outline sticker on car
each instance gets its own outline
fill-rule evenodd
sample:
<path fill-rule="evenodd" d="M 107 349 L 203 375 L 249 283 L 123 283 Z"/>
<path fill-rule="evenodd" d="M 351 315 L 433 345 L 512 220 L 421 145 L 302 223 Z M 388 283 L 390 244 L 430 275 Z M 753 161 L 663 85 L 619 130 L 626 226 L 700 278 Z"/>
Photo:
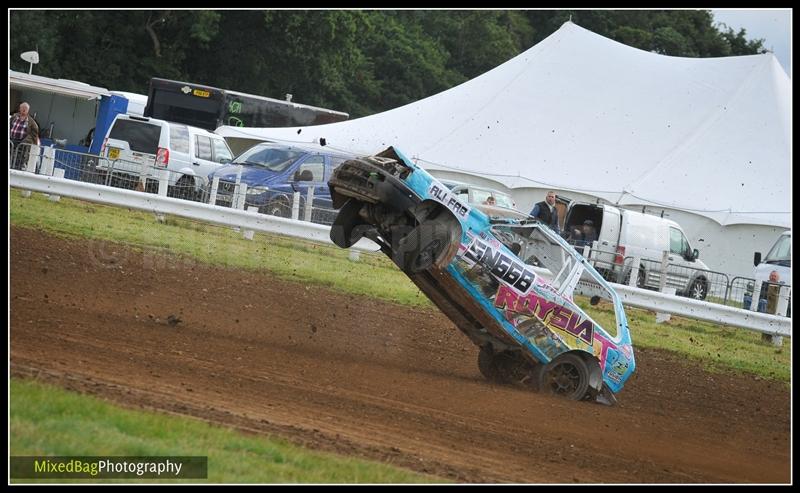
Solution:
<path fill-rule="evenodd" d="M 446 186 L 434 180 L 431 184 L 428 190 L 428 195 L 438 202 L 442 204 L 454 213 L 455 213 L 458 218 L 462 220 L 469 216 L 471 207 L 461 201 L 455 196 L 450 191 Z"/>

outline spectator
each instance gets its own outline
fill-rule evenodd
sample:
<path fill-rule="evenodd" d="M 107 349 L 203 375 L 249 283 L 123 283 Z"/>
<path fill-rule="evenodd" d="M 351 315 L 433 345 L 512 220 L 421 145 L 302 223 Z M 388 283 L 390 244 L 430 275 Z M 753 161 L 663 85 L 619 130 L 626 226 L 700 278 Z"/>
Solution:
<path fill-rule="evenodd" d="M 94 127 L 89 130 L 89 131 L 87 135 L 80 144 L 89 147 L 91 146 L 93 139 L 95 129 Z"/>
<path fill-rule="evenodd" d="M 38 145 L 39 141 L 39 128 L 33 117 L 29 115 L 30 105 L 26 102 L 22 102 L 19 106 L 19 112 L 13 115 L 10 121 L 10 139 L 14 146 L 14 157 L 13 168 L 18 169 L 23 169 L 32 145 Z"/>
<path fill-rule="evenodd" d="M 485 201 L 482 203 L 485 205 L 494 206 L 496 205 L 496 201 L 495 198 L 491 195 L 489 195 Z"/>
<path fill-rule="evenodd" d="M 767 296 L 766 313 L 773 314 L 777 314 L 777 306 L 781 285 L 779 284 L 780 278 L 779 274 L 776 270 L 770 271 L 769 282 L 767 289 Z"/>
<path fill-rule="evenodd" d="M 558 234 L 560 234 L 558 222 L 558 212 L 555 207 L 556 195 L 554 191 L 551 190 L 547 192 L 545 201 L 536 203 L 530 215 L 538 219 L 549 227 Z"/>
<path fill-rule="evenodd" d="M 586 245 L 590 245 L 597 240 L 597 234 L 592 220 L 586 219 L 580 227 L 574 227 L 570 233 L 569 241 L 577 247 L 581 247 Z"/>

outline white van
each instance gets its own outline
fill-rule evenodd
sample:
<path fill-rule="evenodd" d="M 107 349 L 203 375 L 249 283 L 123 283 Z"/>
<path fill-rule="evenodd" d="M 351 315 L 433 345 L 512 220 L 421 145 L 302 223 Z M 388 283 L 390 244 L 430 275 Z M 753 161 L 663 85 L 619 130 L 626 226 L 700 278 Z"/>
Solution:
<path fill-rule="evenodd" d="M 669 265 L 666 286 L 675 288 L 677 294 L 705 300 L 709 287 L 708 267 L 700 260 L 698 250 L 692 248 L 681 226 L 673 220 L 607 205 L 573 201 L 568 207 L 563 230 L 568 232 L 583 224 L 587 220 L 592 220 L 596 229 L 598 238 L 590 257 L 595 267 L 613 281 L 628 282 L 633 258 L 638 257 L 646 261 L 641 262 L 637 277 L 636 285 L 643 288 L 658 289 L 661 281 L 660 267 L 665 252 L 669 252 L 667 259 Z"/>
<path fill-rule="evenodd" d="M 209 174 L 232 160 L 233 156 L 223 137 L 203 129 L 157 119 L 121 114 L 116 116 L 105 137 L 100 155 L 105 158 L 98 166 L 99 171 L 111 174 L 109 184 L 126 188 L 138 188 L 140 184 L 147 192 L 156 192 L 158 188 L 158 179 L 161 170 L 168 170 L 169 195 L 196 199 L 206 183 Z"/>
<path fill-rule="evenodd" d="M 784 285 L 791 287 L 792 280 L 791 265 L 791 229 L 782 233 L 769 251 L 766 256 L 762 258 L 761 252 L 754 252 L 754 264 L 753 277 L 755 281 L 762 281 L 762 286 L 757 309 L 762 312 L 766 311 L 767 299 L 767 289 L 770 283 Z M 754 285 L 751 282 L 744 297 L 744 308 L 749 310 L 754 289 Z M 770 280 L 770 275 L 774 270 L 779 278 Z"/>

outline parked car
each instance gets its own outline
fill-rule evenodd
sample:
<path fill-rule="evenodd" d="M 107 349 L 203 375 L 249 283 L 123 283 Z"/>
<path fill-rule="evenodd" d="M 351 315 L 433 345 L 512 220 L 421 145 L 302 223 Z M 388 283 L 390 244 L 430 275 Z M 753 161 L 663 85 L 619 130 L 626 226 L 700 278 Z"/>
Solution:
<path fill-rule="evenodd" d="M 312 221 L 320 223 L 330 224 L 335 216 L 327 183 L 334 169 L 353 155 L 326 147 L 308 144 L 300 145 L 289 145 L 265 142 L 255 145 L 238 156 L 229 165 L 218 169 L 208 175 L 208 183 L 212 184 L 214 177 L 220 177 L 215 204 L 228 207 L 233 205 L 237 178 L 247 186 L 244 206 L 257 206 L 259 212 L 284 217 L 290 217 L 294 191 L 300 193 L 300 208 L 304 207 L 309 188 L 314 187 Z"/>
<path fill-rule="evenodd" d="M 597 232 L 597 251 L 591 253 L 590 257 L 596 268 L 605 274 L 607 279 L 627 282 L 632 266 L 631 259 L 637 257 L 651 261 L 641 263 L 637 275 L 636 285 L 641 288 L 658 289 L 661 281 L 660 265 L 665 251 L 669 253 L 667 259 L 670 265 L 665 285 L 675 288 L 677 294 L 702 300 L 706 298 L 709 288 L 709 267 L 699 259 L 699 251 L 691 246 L 681 226 L 675 221 L 650 214 L 618 208 L 612 205 L 581 202 L 571 202 L 565 217 L 564 230 L 568 232 L 583 224 L 587 220 L 591 220 Z"/>
<path fill-rule="evenodd" d="M 230 148 L 222 137 L 203 129 L 157 119 L 119 113 L 115 118 L 106 135 L 100 154 L 106 158 L 99 161 L 97 169 L 101 174 L 99 179 L 112 185 L 128 188 L 135 188 L 140 185 L 148 192 L 158 192 L 158 171 L 169 170 L 168 191 L 169 196 L 198 199 L 209 174 L 233 158 Z"/>
<path fill-rule="evenodd" d="M 754 252 L 754 263 L 753 280 L 762 282 L 757 310 L 761 312 L 767 312 L 768 292 L 770 285 L 791 287 L 792 280 L 791 263 L 791 230 L 787 230 L 780 235 L 765 257 L 759 252 Z M 753 292 L 755 288 L 753 283 L 749 283 L 743 298 L 743 308 L 750 309 L 752 301 Z M 791 316 L 790 309 L 786 316 Z M 770 274 L 774 276 L 771 280 Z"/>
<path fill-rule="evenodd" d="M 440 182 L 449 188 L 453 194 L 461 200 L 471 205 L 483 206 L 482 210 L 491 216 L 495 215 L 500 216 L 507 214 L 509 210 L 517 211 L 515 203 L 511 195 L 495 189 L 464 183 L 445 180 L 440 180 Z"/>
<path fill-rule="evenodd" d="M 331 229 L 332 242 L 346 249 L 363 237 L 372 239 L 479 349 L 478 368 L 484 377 L 495 382 L 514 382 L 577 400 L 586 399 L 611 404 L 636 366 L 627 321 L 620 298 L 595 269 L 559 236 L 537 221 L 512 213 L 510 217 L 490 217 L 477 206 L 472 206 L 391 146 L 380 154 L 346 161 L 335 171 L 329 182 L 334 207 L 340 210 Z M 574 299 L 573 293 L 579 281 L 593 295 L 588 303 Z M 602 301 L 607 309 L 601 327 L 599 317 L 590 315 Z"/>

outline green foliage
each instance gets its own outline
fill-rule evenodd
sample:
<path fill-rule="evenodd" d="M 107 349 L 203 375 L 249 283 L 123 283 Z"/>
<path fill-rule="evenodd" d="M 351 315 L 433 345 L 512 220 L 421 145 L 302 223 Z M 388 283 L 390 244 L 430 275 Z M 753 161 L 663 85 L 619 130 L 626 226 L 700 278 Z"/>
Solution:
<path fill-rule="evenodd" d="M 112 89 L 146 93 L 150 77 L 171 78 L 283 99 L 285 94 L 293 93 L 293 101 L 349 112 L 352 119 L 404 105 L 447 89 L 494 68 L 552 34 L 571 17 L 577 25 L 636 48 L 672 56 L 714 57 L 763 53 L 763 40 L 748 40 L 744 30 L 735 32 L 723 24 L 716 25 L 708 10 L 477 10 L 405 10 L 401 11 L 329 10 L 223 10 L 219 11 L 163 10 L 69 10 L 10 10 L 10 69 L 27 72 L 28 64 L 19 58 L 21 52 L 38 49 L 41 61 L 34 73 L 50 77 L 73 79 Z"/>

